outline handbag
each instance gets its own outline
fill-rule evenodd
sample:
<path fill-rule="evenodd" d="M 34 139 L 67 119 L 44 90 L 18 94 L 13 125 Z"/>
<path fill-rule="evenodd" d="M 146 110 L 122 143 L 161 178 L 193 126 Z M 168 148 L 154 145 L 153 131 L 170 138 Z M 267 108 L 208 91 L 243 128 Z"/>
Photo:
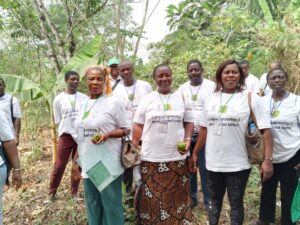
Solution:
<path fill-rule="evenodd" d="M 248 93 L 248 103 L 250 110 L 250 115 L 252 119 L 252 121 L 249 119 L 249 121 L 246 132 L 245 137 L 246 148 L 247 150 L 249 161 L 252 164 L 257 164 L 261 165 L 264 160 L 264 139 L 263 135 L 259 129 L 257 125 L 257 122 L 254 114 L 251 107 L 251 93 Z M 251 131 L 255 130 L 255 132 L 250 132 L 250 124 L 253 120 Z M 253 122 L 255 127 L 253 130 Z"/>
<path fill-rule="evenodd" d="M 127 135 L 122 138 L 121 153 L 121 161 L 125 169 L 131 168 L 140 164 L 141 162 L 141 154 L 140 147 L 136 148 L 132 143 L 128 135 L 126 134 Z"/>

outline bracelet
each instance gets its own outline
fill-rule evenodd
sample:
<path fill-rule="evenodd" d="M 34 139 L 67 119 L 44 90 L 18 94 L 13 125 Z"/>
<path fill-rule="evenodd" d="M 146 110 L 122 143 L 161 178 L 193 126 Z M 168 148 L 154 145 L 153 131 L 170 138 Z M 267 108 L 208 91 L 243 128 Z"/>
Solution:
<path fill-rule="evenodd" d="M 190 137 L 186 137 L 186 138 L 183 139 L 185 140 L 191 140 L 191 138 Z"/>
<path fill-rule="evenodd" d="M 13 171 L 21 171 L 21 168 L 12 168 Z"/>
<path fill-rule="evenodd" d="M 268 160 L 272 161 L 274 159 L 271 157 L 265 157 L 264 160 Z"/>

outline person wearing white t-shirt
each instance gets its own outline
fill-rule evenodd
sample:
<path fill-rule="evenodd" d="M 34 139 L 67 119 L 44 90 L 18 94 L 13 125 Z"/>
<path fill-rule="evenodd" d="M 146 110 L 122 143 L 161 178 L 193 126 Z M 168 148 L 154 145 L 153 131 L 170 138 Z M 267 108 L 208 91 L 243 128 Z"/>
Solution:
<path fill-rule="evenodd" d="M 76 123 L 79 145 L 78 152 L 80 161 L 85 160 L 81 156 L 87 153 L 91 148 L 104 142 L 106 143 L 117 162 L 121 168 L 121 137 L 129 133 L 130 126 L 123 103 L 109 92 L 109 80 L 107 70 L 99 66 L 93 66 L 88 68 L 85 74 L 89 94 L 89 98 L 85 102 L 79 113 Z M 100 192 L 97 187 L 92 181 L 86 173 L 82 170 L 85 198 L 85 203 L 87 211 L 88 225 L 118 225 L 124 224 L 124 214 L 122 204 L 122 176 L 120 176 L 109 183 L 107 187 Z M 95 134 L 102 134 L 98 141 L 92 139 Z M 104 169 L 98 173 L 105 173 Z M 88 161 L 84 161 L 83 164 L 88 164 Z M 100 148 L 98 153 L 101 154 Z"/>
<path fill-rule="evenodd" d="M 1 77 L 0 80 L 0 106 L 9 122 L 9 127 L 13 134 L 14 134 L 16 143 L 18 146 L 19 142 L 19 139 L 21 127 L 21 116 L 22 118 L 21 110 L 19 102 L 17 98 L 5 93 L 5 86 L 6 88 L 5 82 Z"/>
<path fill-rule="evenodd" d="M 0 143 L 1 141 L 0 150 L 0 225 L 4 224 L 3 223 L 3 217 L 2 213 L 3 207 L 3 188 L 9 177 L 8 178 L 7 168 L 4 157 L 4 153 L 12 169 L 12 185 L 16 187 L 17 190 L 20 186 L 21 186 L 22 182 L 20 162 L 17 148 L 15 140 L 13 133 L 10 129 L 9 121 L 6 118 L 4 111 L 0 108 Z"/>
<path fill-rule="evenodd" d="M 122 85 L 126 93 L 118 97 L 125 104 L 127 115 L 132 125 L 134 115 L 138 105 L 143 96 L 144 96 L 152 91 L 152 87 L 148 82 L 141 80 L 134 79 L 134 66 L 132 62 L 125 60 L 118 65 L 119 73 L 122 79 Z M 129 168 L 124 171 L 123 177 L 123 181 L 126 187 L 126 193 L 130 193 L 132 189 L 133 179 L 133 168 Z M 115 92 L 114 95 L 118 95 Z M 131 134 L 129 136 L 131 139 Z"/>
<path fill-rule="evenodd" d="M 268 84 L 267 83 L 267 73 L 266 73 L 262 74 L 262 75 L 259 80 L 259 84 L 260 96 L 264 96 L 269 95 L 272 91 Z M 281 68 L 281 64 L 278 62 L 274 62 L 269 64 L 269 71 L 274 69 L 277 68 Z"/>
<path fill-rule="evenodd" d="M 216 73 L 216 88 L 214 93 L 204 100 L 204 107 L 200 119 L 200 129 L 198 138 L 195 146 L 191 163 L 191 170 L 195 172 L 199 152 L 202 146 L 206 143 L 206 161 L 208 184 L 208 188 L 210 196 L 209 212 L 209 225 L 218 225 L 219 218 L 222 208 L 223 198 L 226 190 L 230 206 L 230 216 L 231 224 L 243 225 L 244 216 L 243 198 L 251 167 L 247 153 L 245 141 L 245 135 L 250 115 L 250 109 L 248 103 L 248 90 L 243 90 L 245 78 L 242 69 L 237 60 L 227 60 L 220 64 Z M 272 137 L 270 119 L 260 97 L 254 93 L 251 93 L 252 96 L 251 107 L 256 118 L 259 129 L 264 133 L 265 153 L 265 159 L 261 166 L 261 173 L 262 181 L 269 179 L 272 175 Z"/>
<path fill-rule="evenodd" d="M 67 86 L 65 91 L 57 95 L 54 100 L 53 105 L 53 111 L 55 123 L 58 127 L 58 137 L 59 135 L 57 154 L 54 165 L 51 175 L 49 191 L 49 196 L 51 201 L 55 200 L 55 196 L 60 183 L 64 173 L 65 169 L 70 157 L 70 155 L 73 160 L 77 150 L 77 134 L 74 125 L 75 120 L 78 114 L 79 109 L 82 107 L 83 101 L 88 97 L 82 93 L 77 91 L 78 86 L 80 78 L 78 73 L 74 71 L 67 71 L 65 74 L 65 81 Z M 76 176 L 76 170 L 74 166 L 71 172 L 71 194 L 74 201 L 77 197 L 77 194 L 80 181 Z"/>
<path fill-rule="evenodd" d="M 288 79 L 287 72 L 281 68 L 276 68 L 269 71 L 267 76 L 268 84 L 272 90 L 272 94 L 264 97 L 263 98 L 266 107 L 268 107 L 268 113 L 271 119 L 274 146 L 273 149 L 273 161 L 274 173 L 270 180 L 262 183 L 259 219 L 259 221 L 255 224 L 260 225 L 275 223 L 276 199 L 276 195 L 278 184 L 280 182 L 281 202 L 281 225 L 294 225 L 291 219 L 291 207 L 293 198 L 298 182 L 295 167 L 300 161 L 300 97 L 291 93 L 286 90 L 286 86 Z"/>
<path fill-rule="evenodd" d="M 190 150 L 191 154 L 196 143 L 199 131 L 200 125 L 199 121 L 200 119 L 201 110 L 203 110 L 203 105 L 201 105 L 201 97 L 205 99 L 211 94 L 212 94 L 215 88 L 215 83 L 202 77 L 203 69 L 202 63 L 197 59 L 193 59 L 188 62 L 187 67 L 187 73 L 189 81 L 180 86 L 178 90 L 180 92 L 187 96 L 187 100 L 190 101 L 193 107 L 194 121 L 194 131 L 192 137 Z M 201 184 L 204 200 L 204 204 L 206 208 L 208 208 L 209 200 L 209 194 L 207 188 L 207 181 L 205 161 L 205 148 L 200 151 L 198 160 L 199 172 L 201 179 Z M 192 203 L 192 207 L 194 207 L 198 204 L 197 191 L 198 193 L 197 176 L 197 172 L 191 174 L 191 189 Z"/>
<path fill-rule="evenodd" d="M 240 64 L 243 70 L 245 77 L 245 86 L 246 90 L 250 91 L 256 94 L 259 94 L 259 81 L 257 77 L 249 73 L 250 67 L 250 65 L 248 61 L 246 60 L 242 60 L 241 59 Z"/>
<path fill-rule="evenodd" d="M 142 136 L 141 157 L 141 163 L 139 172 L 140 178 L 137 183 L 139 186 L 136 193 L 136 204 L 139 224 L 154 224 L 160 221 L 160 224 L 187 224 L 191 223 L 192 216 L 191 211 L 190 183 L 189 179 L 190 175 L 187 158 L 193 130 L 193 118 L 192 107 L 182 93 L 171 91 L 172 79 L 172 72 L 169 66 L 165 64 L 160 64 L 154 68 L 153 75 L 154 80 L 157 86 L 157 90 L 145 95 L 140 102 L 135 113 L 133 129 L 133 138 L 132 142 L 134 146 L 138 147 Z"/>

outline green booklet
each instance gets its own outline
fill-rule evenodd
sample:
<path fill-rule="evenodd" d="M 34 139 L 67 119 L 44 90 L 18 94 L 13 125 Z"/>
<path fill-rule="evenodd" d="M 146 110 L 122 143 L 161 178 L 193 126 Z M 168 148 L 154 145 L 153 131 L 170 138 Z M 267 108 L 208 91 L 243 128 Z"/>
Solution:
<path fill-rule="evenodd" d="M 83 170 L 88 176 L 100 192 L 112 182 L 122 174 L 124 170 L 120 162 L 113 154 L 109 147 L 106 143 L 103 143 L 98 145 L 91 145 L 89 150 L 79 157 L 77 161 Z"/>

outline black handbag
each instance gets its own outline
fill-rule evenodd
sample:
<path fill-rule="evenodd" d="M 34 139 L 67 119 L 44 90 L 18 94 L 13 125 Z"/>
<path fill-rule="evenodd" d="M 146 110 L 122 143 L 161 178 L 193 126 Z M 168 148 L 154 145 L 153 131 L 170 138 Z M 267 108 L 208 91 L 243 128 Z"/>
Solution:
<path fill-rule="evenodd" d="M 136 148 L 132 143 L 128 135 L 127 135 L 122 138 L 121 153 L 121 161 L 125 169 L 131 168 L 140 164 L 141 162 L 141 154 L 140 147 Z"/>

